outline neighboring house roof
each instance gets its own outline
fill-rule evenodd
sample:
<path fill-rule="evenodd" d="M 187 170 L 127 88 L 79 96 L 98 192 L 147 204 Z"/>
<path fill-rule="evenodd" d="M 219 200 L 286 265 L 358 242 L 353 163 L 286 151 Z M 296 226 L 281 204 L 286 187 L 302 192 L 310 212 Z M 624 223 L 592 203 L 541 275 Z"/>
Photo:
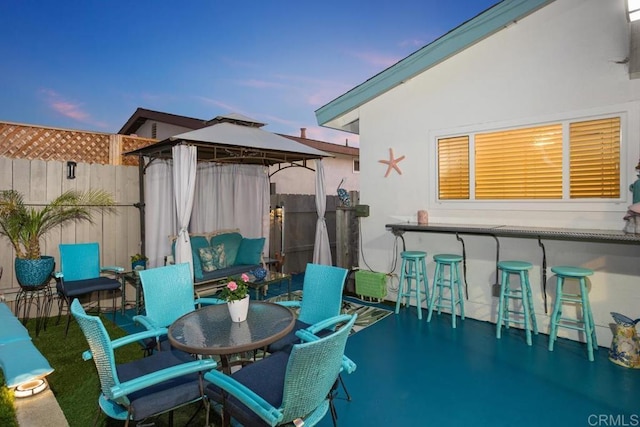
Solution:
<path fill-rule="evenodd" d="M 358 157 L 359 155 L 359 149 L 356 147 L 344 146 L 306 138 L 293 136 L 284 134 L 277 134 L 282 136 L 316 149 L 329 153 L 351 156 Z"/>
<path fill-rule="evenodd" d="M 215 124 L 224 123 L 231 123 L 260 128 L 266 125 L 265 124 L 251 118 L 238 113 L 234 113 L 218 116 L 210 120 L 204 120 L 155 111 L 142 108 L 138 108 L 118 133 L 126 135 L 134 134 L 147 120 L 184 127 L 195 130 L 204 128 Z M 353 147 L 343 146 L 316 140 L 282 134 L 276 134 L 288 138 L 312 148 L 329 153 L 355 156 L 359 156 L 359 148 Z"/>
<path fill-rule="evenodd" d="M 319 125 L 359 134 L 359 116 L 358 107 L 388 91 L 417 75 L 499 31 L 512 23 L 521 19 L 556 0 L 503 0 L 429 44 L 318 109 L 315 113 Z"/>
<path fill-rule="evenodd" d="M 138 108 L 125 124 L 118 132 L 118 134 L 128 135 L 135 134 L 140 127 L 148 120 L 160 122 L 193 129 L 198 129 L 206 126 L 207 122 L 204 120 L 155 111 L 142 108 Z"/>

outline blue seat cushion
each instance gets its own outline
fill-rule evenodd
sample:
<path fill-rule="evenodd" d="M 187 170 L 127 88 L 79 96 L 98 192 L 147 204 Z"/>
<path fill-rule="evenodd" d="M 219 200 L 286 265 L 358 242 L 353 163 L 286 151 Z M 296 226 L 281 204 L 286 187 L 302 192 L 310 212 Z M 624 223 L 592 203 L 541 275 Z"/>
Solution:
<path fill-rule="evenodd" d="M 293 345 L 301 342 L 300 338 L 296 336 L 296 332 L 299 330 L 308 328 L 311 325 L 296 319 L 294 327 L 289 333 L 279 340 L 273 343 L 268 346 L 267 351 L 271 353 L 279 352 L 283 352 L 290 353 Z M 328 335 L 334 331 L 327 329 L 319 330 L 315 335 L 321 338 Z"/>
<path fill-rule="evenodd" d="M 282 401 L 285 375 L 289 357 L 289 353 L 277 352 L 261 360 L 246 366 L 232 374 L 233 378 L 247 387 L 263 398 L 275 408 L 281 407 Z M 268 424 L 233 396 L 227 396 L 226 401 L 226 408 L 231 416 L 237 420 L 241 425 L 250 426 L 268 426 Z M 218 403 L 222 403 L 221 388 L 209 383 L 205 390 L 208 397 Z"/>
<path fill-rule="evenodd" d="M 64 281 L 64 288 L 65 294 L 69 297 L 75 297 L 87 294 L 95 291 L 116 290 L 120 289 L 121 286 L 121 282 L 115 279 L 108 277 L 97 277 L 99 278 L 73 281 Z M 58 292 L 62 292 L 63 288 L 62 284 L 59 280 L 56 285 Z"/>
<path fill-rule="evenodd" d="M 134 414 L 134 420 L 139 420 L 195 400 L 200 399 L 199 380 L 199 375 L 195 373 L 175 378 L 143 389 L 128 395 Z M 193 359 L 186 353 L 177 351 L 157 351 L 150 356 L 117 366 L 117 374 L 122 383 L 156 371 L 181 364 Z"/>
<path fill-rule="evenodd" d="M 0 302 L 0 325 L 2 325 L 0 329 L 0 345 L 19 340 L 29 340 L 31 339 L 27 329 L 23 325 L 13 314 L 6 304 Z"/>
<path fill-rule="evenodd" d="M 0 345 L 0 363 L 5 379 L 6 386 L 10 388 L 16 387 L 22 383 L 41 378 L 52 373 L 54 370 L 46 359 L 34 345 L 31 340 L 20 340 Z"/>
<path fill-rule="evenodd" d="M 222 269 L 210 271 L 211 272 L 204 272 L 201 280 L 196 279 L 195 282 L 196 283 L 218 279 L 222 279 L 228 277 L 248 272 L 261 266 L 258 263 L 253 265 L 236 265 Z"/>

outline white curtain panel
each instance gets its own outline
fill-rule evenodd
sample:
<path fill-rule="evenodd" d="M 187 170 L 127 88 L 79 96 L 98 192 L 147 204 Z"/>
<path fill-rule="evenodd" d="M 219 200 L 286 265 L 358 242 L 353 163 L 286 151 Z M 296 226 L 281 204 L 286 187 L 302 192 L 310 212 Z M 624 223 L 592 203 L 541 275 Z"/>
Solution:
<path fill-rule="evenodd" d="M 238 228 L 245 237 L 264 237 L 268 240 L 269 232 L 269 207 L 270 201 L 268 168 L 258 165 L 222 165 L 210 163 L 200 163 L 198 167 L 198 173 L 196 181 L 196 191 L 191 222 L 190 231 L 199 233 Z M 269 247 L 266 240 L 265 249 Z"/>
<path fill-rule="evenodd" d="M 205 162 L 201 162 L 198 166 L 196 182 L 196 193 L 191 221 L 191 232 L 196 233 L 202 233 L 226 229 L 236 228 L 235 213 L 233 202 L 234 198 L 234 170 L 229 166 Z"/>
<path fill-rule="evenodd" d="M 172 175 L 172 166 L 170 161 L 157 159 L 150 163 L 145 156 L 144 161 L 147 166 L 144 177 L 145 195 L 145 249 L 146 255 L 149 259 L 148 267 L 156 267 L 164 265 L 164 257 L 171 254 L 171 244 L 168 236 L 175 234 L 177 224 Z"/>
<path fill-rule="evenodd" d="M 316 160 L 316 172 L 315 197 L 317 213 L 318 217 L 316 227 L 316 231 L 313 256 L 313 263 L 317 264 L 332 265 L 332 259 L 328 234 L 325 218 L 326 206 L 326 196 L 325 181 L 323 165 L 321 160 Z"/>
<path fill-rule="evenodd" d="M 197 148 L 194 146 L 178 145 L 172 148 L 175 203 L 178 222 L 178 229 L 175 250 L 175 260 L 176 264 L 188 262 L 193 275 L 193 267 L 191 246 L 188 229 L 192 210 L 195 191 L 196 168 L 197 160 Z"/>

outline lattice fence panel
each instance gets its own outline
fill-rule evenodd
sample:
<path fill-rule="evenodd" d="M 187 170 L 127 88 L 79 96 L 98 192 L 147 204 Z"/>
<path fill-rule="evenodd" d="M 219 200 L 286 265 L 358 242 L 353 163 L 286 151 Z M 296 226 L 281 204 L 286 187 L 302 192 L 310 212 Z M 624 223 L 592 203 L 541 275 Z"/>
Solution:
<path fill-rule="evenodd" d="M 79 163 L 102 164 L 118 164 L 132 166 L 138 166 L 138 160 L 136 156 L 125 156 L 121 154 L 152 144 L 158 140 L 153 139 L 95 132 L 51 128 L 0 122 L 0 156 L 19 159 L 54 161 L 75 161 Z M 119 163 L 112 159 L 110 153 L 118 153 L 120 156 Z"/>
<path fill-rule="evenodd" d="M 157 139 L 152 139 L 136 137 L 126 136 L 122 135 L 121 138 L 121 152 L 126 153 L 137 149 L 142 148 L 157 142 Z M 128 156 L 122 155 L 121 164 L 128 166 L 138 166 L 138 156 Z"/>
<path fill-rule="evenodd" d="M 13 158 L 31 159 L 39 159 L 47 161 L 55 160 L 60 161 L 72 160 L 78 162 L 105 164 L 109 164 L 110 134 L 48 128 L 0 123 L 0 155 Z"/>

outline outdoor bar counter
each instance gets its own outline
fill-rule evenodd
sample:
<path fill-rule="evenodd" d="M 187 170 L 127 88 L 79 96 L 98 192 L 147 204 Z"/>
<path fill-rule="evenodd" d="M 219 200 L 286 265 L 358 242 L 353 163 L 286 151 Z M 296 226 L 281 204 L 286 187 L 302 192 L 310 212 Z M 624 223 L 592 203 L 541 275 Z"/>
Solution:
<path fill-rule="evenodd" d="M 466 254 L 464 242 L 461 235 L 482 235 L 494 238 L 496 245 L 496 272 L 498 263 L 500 259 L 500 246 L 498 237 L 524 238 L 536 238 L 542 251 L 542 283 L 544 291 L 544 303 L 545 313 L 547 313 L 546 288 L 546 252 L 542 239 L 553 240 L 578 241 L 624 244 L 640 244 L 640 234 L 628 233 L 621 230 L 582 229 L 516 226 L 508 225 L 485 225 L 436 223 L 422 224 L 407 222 L 403 223 L 387 224 L 386 228 L 402 239 L 403 250 L 406 250 L 403 234 L 407 232 L 423 232 L 455 234 L 462 245 L 463 267 L 463 275 L 468 299 L 468 292 L 466 274 Z M 500 277 L 496 274 L 496 281 Z"/>

